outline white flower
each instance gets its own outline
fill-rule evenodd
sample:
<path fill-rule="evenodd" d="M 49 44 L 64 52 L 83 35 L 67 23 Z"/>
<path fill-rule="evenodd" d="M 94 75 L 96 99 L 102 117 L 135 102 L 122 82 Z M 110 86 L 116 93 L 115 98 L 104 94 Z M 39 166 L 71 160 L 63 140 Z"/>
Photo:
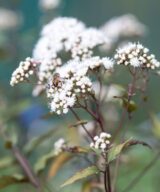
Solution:
<path fill-rule="evenodd" d="M 90 144 L 91 149 L 92 148 L 94 148 L 94 146 L 95 146 L 93 142 Z"/>
<path fill-rule="evenodd" d="M 55 69 L 62 64 L 61 58 L 57 55 L 62 51 L 68 51 L 64 49 L 67 43 L 67 42 L 71 42 L 69 41 L 80 34 L 79 33 L 85 29 L 85 25 L 81 22 L 74 18 L 60 17 L 55 19 L 43 27 L 41 34 L 41 36 L 36 45 L 33 51 L 33 58 L 41 63 L 41 64 L 38 69 L 38 73 L 37 74 L 40 82 L 42 82 L 46 80 L 51 77 L 52 74 Z"/>
<path fill-rule="evenodd" d="M 107 57 L 103 58 L 101 60 L 106 70 L 111 69 L 113 68 L 114 64 L 114 63 L 113 59 L 111 59 Z"/>
<path fill-rule="evenodd" d="M 103 132 L 101 132 L 100 137 L 101 139 L 110 138 L 111 138 L 111 134 Z"/>
<path fill-rule="evenodd" d="M 117 62 L 118 66 L 120 64 L 126 65 L 130 65 L 134 67 L 138 67 L 145 68 L 155 69 L 155 68 L 160 66 L 160 62 L 158 62 L 153 54 L 149 54 L 149 50 L 142 45 L 138 43 L 128 43 L 127 45 L 123 46 L 124 47 L 118 49 L 117 52 L 114 57 Z"/>
<path fill-rule="evenodd" d="M 29 57 L 27 58 L 25 59 L 27 60 L 20 62 L 20 63 L 18 67 L 12 74 L 12 75 L 10 83 L 11 86 L 15 86 L 14 85 L 26 80 L 28 80 L 29 76 L 33 75 L 34 71 L 35 73 L 35 68 L 36 68 L 38 63 L 33 60 L 33 59 Z"/>
<path fill-rule="evenodd" d="M 70 107 L 74 106 L 76 100 L 75 97 L 68 97 L 66 98 L 67 102 L 67 105 Z"/>
<path fill-rule="evenodd" d="M 110 134 L 105 132 L 101 132 L 99 136 L 98 135 L 94 137 L 94 142 L 91 143 L 90 146 L 92 148 L 98 149 L 102 151 L 103 152 L 105 152 L 107 150 L 110 143 L 109 138 L 110 140 L 111 136 Z"/>
<path fill-rule="evenodd" d="M 67 41 L 71 38 L 83 31 L 85 28 L 85 26 L 83 22 L 77 20 L 77 19 L 69 17 L 59 17 L 55 19 L 51 21 L 51 22 L 44 26 L 44 27 L 41 34 L 44 36 L 48 36 L 52 37 L 57 40 L 62 42 L 63 41 Z"/>
<path fill-rule="evenodd" d="M 89 77 L 88 78 L 89 71 L 93 71 L 93 73 L 96 68 L 102 67 L 106 70 L 104 67 L 104 63 L 106 62 L 106 58 L 95 57 L 91 57 L 86 59 L 82 61 L 72 60 L 68 62 L 62 66 L 57 68 L 55 74 L 59 74 L 59 78 L 60 82 L 56 85 L 55 86 L 54 79 L 54 74 L 53 77 L 49 81 L 49 85 L 47 89 L 47 95 L 51 100 L 51 106 L 53 105 L 53 106 L 57 106 L 56 108 L 52 106 L 50 110 L 55 112 L 59 111 L 58 113 L 60 114 L 60 110 L 63 114 L 64 112 L 68 112 L 68 108 L 73 107 L 78 97 L 86 96 L 91 93 L 93 93 L 92 83 Z M 112 65 L 111 63 L 109 67 L 106 68 L 110 69 Z M 54 102 L 57 104 L 55 105 L 53 103 Z"/>
<path fill-rule="evenodd" d="M 134 57 L 131 55 L 130 63 L 132 66 L 137 67 L 140 66 L 140 62 L 137 57 Z M 132 57 L 133 57 L 133 58 Z"/>
<path fill-rule="evenodd" d="M 63 75 L 66 74 L 66 76 L 61 77 L 59 73 L 58 81 L 54 76 L 58 73 L 56 73 L 49 81 L 49 83 L 47 87 L 47 95 L 50 100 L 51 100 L 50 104 L 51 108 L 51 111 L 58 113 L 56 114 L 67 113 L 69 108 L 74 106 L 74 103 L 75 105 L 77 99 L 75 98 L 77 97 L 86 95 L 92 91 L 92 83 L 88 77 L 86 76 L 82 76 L 78 74 L 77 75 L 77 71 L 71 70 L 69 66 L 69 70 L 67 74 L 67 67 L 61 67 L 66 69 L 64 74 L 63 71 L 64 73 L 63 69 L 62 69 L 62 73 Z M 55 82 L 56 80 L 56 84 Z"/>
<path fill-rule="evenodd" d="M 82 75 L 84 75 L 89 66 L 83 63 L 84 67 L 78 70 L 77 63 L 79 61 L 90 59 L 93 54 L 93 50 L 98 46 L 104 44 L 107 46 L 109 41 L 106 37 L 103 32 L 98 29 L 94 28 L 86 28 L 83 22 L 79 21 L 74 18 L 60 17 L 53 20 L 49 23 L 43 27 L 40 38 L 37 43 L 33 51 L 33 58 L 41 63 L 37 70 L 37 74 L 40 83 L 44 83 L 47 79 L 51 77 L 53 72 L 59 68 L 62 64 L 62 59 L 60 56 L 61 53 L 67 53 L 70 59 L 71 57 L 74 61 L 77 61 L 73 68 L 73 61 L 70 67 L 71 71 L 76 70 Z M 106 60 L 102 61 L 99 59 L 97 59 L 98 62 L 87 60 L 91 63 L 95 65 L 101 65 L 103 61 L 107 69 L 112 67 L 112 62 L 108 60 L 108 63 L 106 63 Z M 67 69 L 68 71 L 69 65 L 68 63 Z M 64 72 L 65 74 L 65 68 L 63 68 Z M 97 58 L 95 56 L 94 60 Z M 62 74 L 61 72 L 61 76 L 63 76 Z"/>
<path fill-rule="evenodd" d="M 118 41 L 121 38 L 128 37 L 141 36 L 145 34 L 146 32 L 146 26 L 139 21 L 134 15 L 130 14 L 125 14 L 127 15 L 118 16 L 120 17 L 115 17 L 110 20 L 104 24 L 105 25 L 101 27 L 102 30 L 105 34 L 109 38 L 114 42 Z"/>
<path fill-rule="evenodd" d="M 93 49 L 98 46 L 104 44 L 107 46 L 109 43 L 109 41 L 103 33 L 99 30 L 95 28 L 88 28 L 80 33 L 74 40 L 74 41 L 72 40 L 69 46 L 67 44 L 66 47 L 68 51 L 71 50 L 72 56 L 72 58 L 80 59 L 84 59 L 89 58 L 91 57 L 93 53 Z"/>
<path fill-rule="evenodd" d="M 63 150 L 66 146 L 66 141 L 62 138 L 61 138 L 55 142 L 54 145 L 54 151 L 55 155 L 57 155 L 63 151 Z"/>
<path fill-rule="evenodd" d="M 104 150 L 106 149 L 107 145 L 104 143 L 103 142 L 100 146 L 101 149 Z"/>
<path fill-rule="evenodd" d="M 97 141 L 99 137 L 97 136 L 95 136 L 94 139 L 94 141 Z"/>

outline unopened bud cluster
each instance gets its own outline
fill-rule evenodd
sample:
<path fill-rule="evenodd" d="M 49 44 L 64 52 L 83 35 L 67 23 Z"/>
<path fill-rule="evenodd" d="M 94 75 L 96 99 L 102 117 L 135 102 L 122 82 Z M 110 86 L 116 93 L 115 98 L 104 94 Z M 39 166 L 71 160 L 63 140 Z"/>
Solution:
<path fill-rule="evenodd" d="M 123 47 L 118 49 L 116 55 L 114 57 L 117 62 L 118 65 L 122 64 L 127 66 L 128 65 L 132 65 L 130 66 L 137 67 L 146 68 L 155 69 L 155 68 L 160 66 L 160 62 L 159 62 L 155 59 L 155 55 L 151 54 L 149 54 L 149 49 L 146 48 L 142 45 L 138 43 L 129 43 Z"/>
<path fill-rule="evenodd" d="M 25 59 L 25 61 L 20 62 L 19 66 L 13 73 L 11 78 L 10 85 L 13 86 L 16 84 L 18 84 L 18 83 L 28 79 L 29 77 L 30 76 L 34 74 L 34 71 L 37 65 L 37 63 L 31 58 L 29 57 Z"/>
<path fill-rule="evenodd" d="M 99 136 L 98 135 L 94 137 L 94 143 L 93 141 L 90 145 L 91 148 L 102 150 L 100 151 L 105 152 L 107 150 L 109 145 L 110 145 L 110 141 L 111 135 L 109 133 L 101 132 Z"/>

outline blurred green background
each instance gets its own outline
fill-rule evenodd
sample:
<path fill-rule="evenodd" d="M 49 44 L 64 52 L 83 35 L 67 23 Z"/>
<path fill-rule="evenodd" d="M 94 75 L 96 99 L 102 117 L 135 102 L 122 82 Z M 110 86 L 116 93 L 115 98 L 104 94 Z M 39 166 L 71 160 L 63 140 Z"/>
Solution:
<path fill-rule="evenodd" d="M 7 123 L 8 128 L 14 131 L 16 130 L 20 134 L 19 139 L 22 144 L 26 138 L 45 132 L 44 128 L 49 129 L 52 123 L 58 121 L 57 119 L 46 122 L 35 124 L 33 129 L 32 121 L 36 118 L 33 114 L 36 110 L 38 116 L 46 113 L 47 109 L 47 105 L 40 100 L 31 96 L 31 87 L 27 85 L 18 86 L 12 89 L 9 84 L 10 78 L 13 71 L 21 60 L 32 54 L 32 50 L 38 38 L 42 25 L 49 21 L 54 17 L 59 16 L 68 16 L 75 17 L 83 21 L 89 26 L 95 26 L 99 27 L 112 17 L 130 13 L 136 15 L 138 19 L 148 27 L 148 31 L 147 36 L 140 40 L 143 44 L 150 48 L 153 53 L 160 59 L 160 40 L 159 36 L 160 32 L 160 27 L 159 23 L 160 15 L 160 0 L 62 0 L 61 5 L 55 10 L 45 12 L 40 9 L 38 5 L 38 0 L 0 0 L 0 8 L 5 8 L 15 11 L 19 16 L 21 24 L 16 28 L 6 31 L 0 30 L 0 100 L 1 108 L 5 107 L 1 114 L 1 118 Z M 119 189 L 123 189 L 126 184 L 142 169 L 147 162 L 149 162 L 154 153 L 141 148 L 130 151 L 132 159 L 128 165 L 123 165 L 121 169 L 122 176 L 118 179 Z M 160 192 L 160 173 L 159 171 L 160 165 L 159 161 L 156 166 L 141 180 L 131 192 Z M 146 121 L 147 116 L 144 112 L 144 109 L 140 109 L 139 115 L 133 118 L 133 125 L 134 129 L 130 128 L 128 135 L 143 139 L 153 143 L 155 142 L 148 124 Z M 157 77 L 153 77 L 150 83 L 148 92 L 149 98 L 149 104 L 150 110 L 159 113 L 160 109 L 160 101 L 159 80 Z M 66 172 L 68 164 L 61 170 L 67 173 L 64 175 L 58 174 L 57 178 L 53 181 L 52 186 L 58 181 L 60 185 L 67 175 L 71 175 L 69 171 Z M 10 187 L 0 191 L 4 192 L 24 191 L 35 191 L 29 188 L 24 190 L 24 187 L 18 188 L 14 188 Z M 76 184 L 71 187 L 61 190 L 57 189 L 57 191 L 66 191 L 64 192 L 80 191 Z M 8 153 L 4 152 L 3 145 L 1 143 L 0 156 Z M 6 172 L 3 170 L 2 174 Z"/>

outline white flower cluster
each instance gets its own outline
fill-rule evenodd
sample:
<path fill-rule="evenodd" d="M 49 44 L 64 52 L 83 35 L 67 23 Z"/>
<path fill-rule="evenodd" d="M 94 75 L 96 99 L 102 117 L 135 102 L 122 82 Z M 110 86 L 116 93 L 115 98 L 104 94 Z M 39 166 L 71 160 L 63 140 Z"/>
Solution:
<path fill-rule="evenodd" d="M 89 28 L 85 30 L 78 35 L 77 36 L 75 40 L 72 39 L 72 42 L 69 44 L 68 42 L 67 49 L 72 52 L 71 53 L 72 58 L 79 60 L 89 58 L 93 55 L 93 49 L 98 46 L 104 44 L 107 46 L 109 45 L 109 39 L 105 37 L 103 33 L 99 30 L 95 28 Z"/>
<path fill-rule="evenodd" d="M 91 92 L 92 88 L 92 84 L 89 78 L 85 76 L 76 76 L 75 74 L 68 78 L 60 80 L 58 84 L 54 83 L 54 76 L 53 78 L 49 83 L 47 91 L 47 95 L 51 100 L 50 107 L 52 112 L 56 112 L 57 114 L 66 113 L 68 112 L 69 108 L 74 106 L 77 97 L 82 97 L 88 93 Z"/>
<path fill-rule="evenodd" d="M 68 74 L 73 73 L 75 73 L 77 75 L 87 75 L 87 74 L 89 70 L 93 70 L 100 67 L 104 67 L 105 70 L 108 70 L 113 69 L 114 65 L 114 60 L 109 58 L 110 57 L 106 57 L 100 58 L 99 56 L 95 56 L 95 57 L 88 58 L 82 61 L 72 60 L 70 61 L 66 64 L 59 68 L 57 68 L 56 72 L 61 74 L 61 77 L 68 77 Z"/>
<path fill-rule="evenodd" d="M 58 155 L 65 149 L 66 145 L 66 141 L 62 138 L 61 138 L 55 142 L 54 145 L 54 154 L 57 155 Z"/>
<path fill-rule="evenodd" d="M 106 69 L 111 69 L 113 66 L 113 62 L 111 66 L 111 61 L 109 58 L 105 58 L 101 59 L 100 57 L 92 57 L 92 58 L 81 61 L 72 60 L 66 64 L 61 67 L 57 69 L 55 74 L 49 81 L 47 88 L 47 93 L 48 99 L 49 97 L 51 101 L 50 106 L 52 112 L 56 112 L 57 114 L 66 113 L 68 112 L 69 108 L 74 106 L 77 100 L 77 98 L 82 98 L 87 95 L 92 93 L 93 91 L 92 87 L 92 83 L 88 76 L 88 72 L 89 70 L 93 70 L 102 66 Z M 110 64 L 106 65 L 107 61 Z"/>
<path fill-rule="evenodd" d="M 138 67 L 145 68 L 155 69 L 155 68 L 160 66 L 160 62 L 159 62 L 155 59 L 155 55 L 151 54 L 149 54 L 149 49 L 144 47 L 144 46 L 138 43 L 128 43 L 127 45 L 123 46 L 123 47 L 118 49 L 117 52 L 114 57 L 117 62 L 118 65 L 122 64 L 125 65 L 130 65 L 134 67 Z"/>
<path fill-rule="evenodd" d="M 62 57 L 59 56 L 67 53 L 69 57 L 68 60 L 72 59 L 77 60 L 81 60 L 89 58 L 93 55 L 93 49 L 99 45 L 103 44 L 107 44 L 109 41 L 105 36 L 103 32 L 95 28 L 86 28 L 83 22 L 79 21 L 74 18 L 60 17 L 55 19 L 48 24 L 42 29 L 41 36 L 34 49 L 33 54 L 33 58 L 41 63 L 38 70 L 38 75 L 40 82 L 42 82 L 50 77 L 52 73 L 56 68 L 62 64 Z"/>
<path fill-rule="evenodd" d="M 37 66 L 37 62 L 36 62 L 31 58 L 29 57 L 25 59 L 25 61 L 20 62 L 19 66 L 13 73 L 11 78 L 10 85 L 13 86 L 16 84 L 18 84 L 18 83 L 23 81 L 28 80 L 29 76 L 33 75 Z"/>
<path fill-rule="evenodd" d="M 42 7 L 42 9 L 47 11 L 48 10 L 56 9 L 60 4 L 61 2 L 61 0 L 39 0 L 39 5 L 41 9 Z"/>
<path fill-rule="evenodd" d="M 112 136 L 108 133 L 102 132 L 101 131 L 100 136 L 95 136 L 94 139 L 94 143 L 93 141 L 90 145 L 91 148 L 99 149 L 103 152 L 105 152 L 107 150 L 110 143 L 110 140 L 109 140 L 111 137 Z"/>
<path fill-rule="evenodd" d="M 121 38 L 127 37 L 142 36 L 145 34 L 146 30 L 146 26 L 140 22 L 138 20 L 134 15 L 130 14 L 126 14 L 118 17 L 113 18 L 110 20 L 105 24 L 101 28 L 104 33 L 114 42 L 118 41 Z"/>
<path fill-rule="evenodd" d="M 66 47 L 68 43 L 69 42 L 77 36 L 77 34 L 78 34 L 84 30 L 85 26 L 83 23 L 74 18 L 60 17 L 55 19 L 48 24 L 43 27 L 41 34 L 41 36 L 35 47 L 33 51 L 33 58 L 41 62 L 41 64 L 38 71 L 38 76 L 40 81 L 42 82 L 45 80 L 47 80 L 52 73 L 56 67 L 62 64 L 61 58 L 59 56 L 60 52 L 66 50 Z"/>

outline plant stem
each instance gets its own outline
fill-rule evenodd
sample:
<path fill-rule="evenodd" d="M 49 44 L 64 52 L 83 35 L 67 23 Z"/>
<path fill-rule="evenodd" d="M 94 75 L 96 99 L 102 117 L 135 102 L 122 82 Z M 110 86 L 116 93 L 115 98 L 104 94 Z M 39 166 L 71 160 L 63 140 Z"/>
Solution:
<path fill-rule="evenodd" d="M 97 112 L 98 116 L 97 118 L 96 114 L 89 109 L 88 108 L 88 107 L 83 105 L 80 103 L 79 102 L 79 106 L 83 108 L 85 111 L 86 109 L 86 113 L 87 112 L 92 116 L 90 117 L 94 117 L 92 118 L 99 123 L 101 130 L 101 131 L 105 131 L 104 130 L 102 119 L 102 115 L 100 114 L 99 105 L 100 104 L 96 104 L 97 106 Z"/>
<path fill-rule="evenodd" d="M 93 142 L 94 142 L 94 141 L 93 137 L 87 129 L 82 123 L 81 125 L 86 133 L 90 138 Z M 80 117 L 79 117 L 75 111 L 74 112 L 73 108 L 70 108 L 70 109 L 72 113 L 78 121 L 81 121 Z"/>
<path fill-rule="evenodd" d="M 105 192 L 110 192 L 108 191 L 107 178 L 107 171 L 105 169 L 104 176 L 104 182 Z"/>
<path fill-rule="evenodd" d="M 111 181 L 110 172 L 110 168 L 108 163 L 107 168 L 106 170 L 107 172 L 108 185 L 108 191 L 111 192 L 112 192 Z"/>
<path fill-rule="evenodd" d="M 136 71 L 137 73 L 136 69 L 133 73 L 130 69 L 130 71 L 132 75 L 132 81 L 128 86 L 128 93 L 127 104 L 128 102 L 126 109 L 125 108 L 123 110 L 121 118 L 117 129 L 116 130 L 116 131 L 113 137 L 112 138 L 112 143 L 115 140 L 120 133 L 122 127 L 123 127 L 125 120 L 127 112 L 126 110 L 127 109 L 128 111 L 129 104 L 134 94 L 134 91 L 137 78 L 136 75 Z M 116 181 L 118 176 L 120 163 L 120 159 L 121 155 L 118 155 L 120 156 L 116 159 L 116 163 L 113 180 L 113 192 L 115 191 L 116 185 Z M 125 131 L 123 135 L 122 133 L 121 140 L 125 139 L 124 138 L 125 134 Z"/>
<path fill-rule="evenodd" d="M 94 97 L 96 96 L 91 95 L 96 104 L 97 116 L 98 116 L 97 119 L 98 124 L 99 123 L 101 131 L 104 132 L 105 130 L 103 124 L 103 117 L 100 110 L 100 102 Z"/>
<path fill-rule="evenodd" d="M 98 119 L 94 112 L 93 112 L 89 109 L 88 108 L 88 107 L 83 105 L 80 103 L 79 102 L 80 107 L 81 107 L 85 110 L 97 121 Z"/>
<path fill-rule="evenodd" d="M 122 128 L 125 121 L 126 115 L 126 111 L 127 110 L 123 109 L 120 121 L 119 122 L 118 127 L 117 127 L 115 132 L 113 136 L 112 137 L 112 142 L 115 141 L 115 140 L 119 134 Z"/>
<path fill-rule="evenodd" d="M 23 155 L 17 147 L 13 146 L 12 147 L 11 149 L 16 159 L 22 168 L 24 172 L 32 184 L 33 186 L 37 188 L 37 191 L 40 191 L 41 185 L 40 187 L 40 182 L 38 178 L 37 176 L 36 178 L 36 176 L 32 170 L 32 169 L 28 161 Z"/>

